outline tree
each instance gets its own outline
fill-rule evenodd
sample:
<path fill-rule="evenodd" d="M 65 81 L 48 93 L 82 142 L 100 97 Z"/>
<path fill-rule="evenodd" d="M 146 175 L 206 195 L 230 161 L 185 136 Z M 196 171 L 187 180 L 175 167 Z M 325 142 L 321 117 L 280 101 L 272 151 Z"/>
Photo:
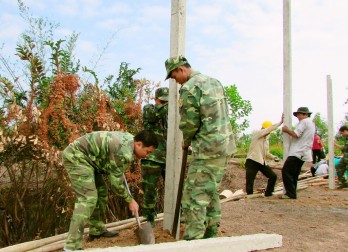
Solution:
<path fill-rule="evenodd" d="M 246 100 L 243 100 L 239 93 L 238 92 L 237 87 L 234 83 L 233 85 L 225 87 L 226 97 L 227 95 L 227 101 L 231 111 L 230 110 L 229 117 L 230 115 L 230 120 L 234 134 L 238 135 L 239 134 L 249 127 L 249 122 L 246 118 L 252 110 L 252 106 L 250 101 Z"/>
<path fill-rule="evenodd" d="M 282 136 L 283 136 L 281 128 L 278 128 L 269 135 L 269 142 L 270 146 L 273 145 L 281 145 L 283 141 Z"/>
<path fill-rule="evenodd" d="M 128 63 L 122 63 L 118 74 L 113 81 L 113 74 L 108 79 L 108 90 L 103 90 L 98 84 L 97 74 L 92 70 L 84 69 L 95 78 L 95 83 L 90 83 L 78 75 L 80 66 L 79 61 L 75 61 L 73 55 L 77 35 L 55 41 L 53 37 L 53 27 L 40 18 L 35 18 L 28 13 L 28 8 L 19 0 L 21 15 L 29 25 L 29 30 L 22 34 L 15 50 L 22 63 L 19 67 L 12 67 L 11 61 L 0 54 L 0 182 L 2 186 L 0 194 L 0 219 L 4 221 L 0 227 L 0 248 L 20 242 L 51 236 L 56 232 L 61 233 L 67 230 L 74 203 L 74 199 L 69 180 L 61 161 L 61 152 L 69 143 L 82 135 L 95 130 L 101 130 L 138 132 L 141 126 L 141 105 L 147 90 L 152 90 L 150 81 L 136 80 L 134 76 L 140 69 L 128 69 Z M 124 201 L 115 198 L 113 193 L 109 195 L 107 222 L 128 217 Z M 136 172 L 126 174 L 130 188 L 139 188 L 141 181 L 140 167 Z"/>
<path fill-rule="evenodd" d="M 313 121 L 315 125 L 316 130 L 316 134 L 319 135 L 323 142 L 328 140 L 328 129 L 327 122 L 322 118 L 320 113 L 316 113 L 313 118 Z"/>

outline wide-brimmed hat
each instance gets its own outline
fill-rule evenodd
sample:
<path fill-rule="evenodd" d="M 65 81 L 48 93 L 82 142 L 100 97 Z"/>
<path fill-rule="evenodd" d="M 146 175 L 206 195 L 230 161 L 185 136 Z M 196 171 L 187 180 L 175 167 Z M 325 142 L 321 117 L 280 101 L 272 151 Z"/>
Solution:
<path fill-rule="evenodd" d="M 160 87 L 162 88 L 158 88 L 155 92 L 155 98 L 163 101 L 168 101 L 169 89 L 168 87 Z"/>
<path fill-rule="evenodd" d="M 188 63 L 187 59 L 183 56 L 179 55 L 181 56 L 172 57 L 166 60 L 165 63 L 166 70 L 167 74 L 165 80 L 167 80 L 170 76 L 171 72 L 180 66 L 184 65 Z"/>
<path fill-rule="evenodd" d="M 308 107 L 299 107 L 297 111 L 295 112 L 293 112 L 293 114 L 296 118 L 297 114 L 298 113 L 308 114 L 309 116 L 313 113 L 309 111 Z"/>

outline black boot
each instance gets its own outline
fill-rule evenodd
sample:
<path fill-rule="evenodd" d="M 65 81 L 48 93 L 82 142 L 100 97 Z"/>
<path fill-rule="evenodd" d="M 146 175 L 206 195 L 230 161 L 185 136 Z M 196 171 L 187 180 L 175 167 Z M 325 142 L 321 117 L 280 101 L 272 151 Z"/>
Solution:
<path fill-rule="evenodd" d="M 119 232 L 115 231 L 109 231 L 107 230 L 105 231 L 101 234 L 97 235 L 93 235 L 89 234 L 88 239 L 90 241 L 94 241 L 92 240 L 97 239 L 101 237 L 110 238 L 114 237 L 119 235 Z"/>

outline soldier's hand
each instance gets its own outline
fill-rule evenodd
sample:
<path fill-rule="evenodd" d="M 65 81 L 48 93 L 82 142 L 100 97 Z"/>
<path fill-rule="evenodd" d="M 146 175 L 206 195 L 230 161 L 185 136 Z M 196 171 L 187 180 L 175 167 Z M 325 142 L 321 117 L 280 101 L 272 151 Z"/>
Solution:
<path fill-rule="evenodd" d="M 133 216 L 138 215 L 139 206 L 137 202 L 133 199 L 130 203 L 129 201 L 129 209 L 131 212 Z"/>

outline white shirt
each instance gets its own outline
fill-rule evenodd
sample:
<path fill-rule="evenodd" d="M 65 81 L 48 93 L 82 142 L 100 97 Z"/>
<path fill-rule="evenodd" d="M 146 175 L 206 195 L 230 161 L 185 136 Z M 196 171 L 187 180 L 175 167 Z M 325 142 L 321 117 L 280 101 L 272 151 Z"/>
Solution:
<path fill-rule="evenodd" d="M 320 164 L 316 170 L 315 175 L 320 176 L 318 175 L 323 175 L 328 174 L 328 170 L 329 168 L 327 164 L 325 163 L 321 164 Z"/>
<path fill-rule="evenodd" d="M 292 138 L 292 140 L 288 156 L 294 156 L 304 161 L 308 162 L 312 161 L 312 146 L 314 138 L 315 132 L 315 126 L 310 117 L 304 119 L 300 120 L 294 131 L 298 138 Z"/>

